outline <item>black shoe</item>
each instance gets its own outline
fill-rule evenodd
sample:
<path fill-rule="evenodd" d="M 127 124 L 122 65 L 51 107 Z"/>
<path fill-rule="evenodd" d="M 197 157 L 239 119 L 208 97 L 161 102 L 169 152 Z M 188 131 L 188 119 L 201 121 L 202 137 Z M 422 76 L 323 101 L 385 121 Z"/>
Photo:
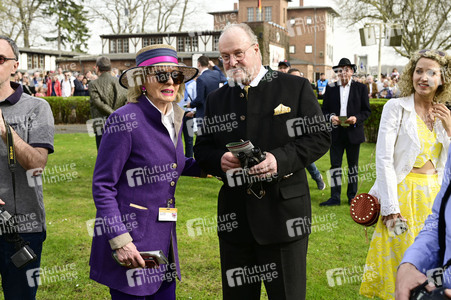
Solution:
<path fill-rule="evenodd" d="M 324 190 L 326 187 L 326 185 L 323 179 L 322 175 L 320 175 L 320 178 L 316 179 L 318 180 L 315 180 L 317 184 L 317 188 L 320 190 Z"/>
<path fill-rule="evenodd" d="M 336 199 L 331 198 L 326 201 L 321 203 L 320 202 L 320 206 L 336 206 L 340 205 L 340 200 L 336 200 Z"/>

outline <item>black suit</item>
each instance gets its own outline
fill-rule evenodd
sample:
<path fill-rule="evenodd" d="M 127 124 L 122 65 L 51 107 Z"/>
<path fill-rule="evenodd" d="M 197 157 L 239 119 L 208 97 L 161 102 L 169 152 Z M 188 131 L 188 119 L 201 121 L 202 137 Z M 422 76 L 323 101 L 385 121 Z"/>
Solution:
<path fill-rule="evenodd" d="M 196 113 L 195 118 L 204 118 L 205 102 L 208 94 L 215 90 L 219 88 L 220 83 L 224 83 L 227 79 L 219 68 L 220 67 L 214 66 L 212 70 L 207 69 L 200 75 L 196 81 L 196 98 L 190 102 L 190 108 L 196 108 Z"/>
<path fill-rule="evenodd" d="M 235 215 L 238 227 L 230 231 L 219 231 L 224 298 L 247 299 L 259 296 L 259 292 L 227 287 L 226 271 L 244 265 L 261 264 L 280 257 L 281 248 L 295 246 L 299 250 L 290 263 L 304 265 L 310 226 L 311 209 L 308 185 L 304 169 L 327 152 L 330 145 L 330 134 L 325 131 L 313 131 L 294 136 L 293 132 L 292 119 L 305 117 L 315 119 L 324 126 L 324 121 L 317 118 L 323 116 L 310 84 L 306 79 L 270 70 L 257 86 L 249 89 L 247 101 L 244 92 L 240 87 L 227 85 L 211 93 L 207 98 L 205 118 L 229 115 L 229 119 L 235 123 L 234 129 L 229 131 L 204 130 L 205 134 L 198 135 L 194 150 L 196 159 L 202 168 L 209 173 L 223 178 L 224 183 L 218 195 L 218 218 Z M 276 157 L 278 168 L 278 178 L 270 182 L 263 182 L 262 186 L 266 193 L 261 199 L 248 192 L 247 185 L 235 186 L 229 185 L 230 180 L 222 170 L 220 165 L 221 157 L 228 151 L 225 144 L 241 140 L 249 140 L 263 151 L 271 152 Z M 277 295 L 278 299 L 301 297 L 299 293 L 289 291 L 302 288 L 305 281 L 305 271 L 290 273 L 287 261 L 278 265 L 278 272 L 282 273 L 282 283 L 275 280 L 274 286 L 265 282 L 269 295 Z M 294 227 L 289 227 L 293 219 L 302 219 L 306 221 L 302 229 L 293 233 Z M 281 104 L 290 108 L 290 112 L 276 115 L 274 109 Z"/>
<path fill-rule="evenodd" d="M 331 170 L 331 198 L 340 201 L 341 189 L 342 159 L 345 149 L 348 162 L 348 185 L 347 196 L 349 201 L 356 195 L 358 182 L 358 163 L 360 144 L 365 141 L 364 130 L 364 122 L 371 114 L 369 102 L 367 85 L 358 82 L 352 81 L 350 87 L 349 95 L 347 104 L 346 117 L 355 116 L 357 120 L 355 124 L 348 127 L 338 126 L 332 130 L 332 145 L 330 150 Z M 340 116 L 340 110 L 341 106 L 340 99 L 340 86 L 336 83 L 332 87 L 328 85 L 325 93 L 322 110 L 325 115 L 333 115 Z M 338 176 L 341 180 L 336 180 Z"/>

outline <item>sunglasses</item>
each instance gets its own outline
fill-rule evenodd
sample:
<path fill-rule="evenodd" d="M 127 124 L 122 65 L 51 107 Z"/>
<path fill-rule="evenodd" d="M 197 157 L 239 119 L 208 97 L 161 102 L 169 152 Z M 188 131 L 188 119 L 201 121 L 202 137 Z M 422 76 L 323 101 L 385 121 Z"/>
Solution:
<path fill-rule="evenodd" d="M 175 85 L 176 84 L 180 84 L 184 82 L 184 75 L 182 72 L 178 71 L 167 72 L 159 71 L 161 72 L 156 72 L 152 74 L 155 75 L 158 83 L 167 83 L 171 77 Z"/>
<path fill-rule="evenodd" d="M 7 60 L 13 60 L 17 61 L 17 59 L 15 58 L 8 58 L 2 55 L 0 55 L 0 65 L 4 64 Z"/>
<path fill-rule="evenodd" d="M 425 53 L 430 51 L 434 53 L 440 55 L 438 56 L 445 57 L 446 55 L 446 53 L 442 51 L 433 49 L 424 49 L 419 51 L 417 52 L 421 54 L 425 54 Z"/>

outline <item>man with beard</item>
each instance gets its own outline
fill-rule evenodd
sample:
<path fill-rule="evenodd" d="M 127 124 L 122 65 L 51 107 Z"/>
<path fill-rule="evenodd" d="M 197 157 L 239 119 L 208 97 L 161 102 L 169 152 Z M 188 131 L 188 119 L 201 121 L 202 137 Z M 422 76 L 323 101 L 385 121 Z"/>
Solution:
<path fill-rule="evenodd" d="M 226 27 L 219 40 L 219 50 L 229 79 L 228 84 L 208 95 L 205 113 L 205 119 L 234 123 L 233 131 L 202 129 L 202 135 L 198 135 L 194 151 L 196 160 L 207 173 L 222 178 L 224 183 L 218 195 L 218 230 L 221 260 L 223 299 L 260 299 L 261 281 L 264 281 L 269 298 L 278 299 L 305 299 L 306 285 L 306 254 L 311 221 L 311 206 L 305 168 L 326 153 L 330 145 L 330 134 L 318 128 L 326 128 L 321 110 L 308 80 L 268 69 L 263 67 L 257 38 L 247 24 L 231 24 Z M 265 154 L 265 159 L 249 169 L 241 169 L 240 160 L 227 150 L 226 144 L 248 140 Z M 221 230 L 227 222 L 234 222 L 233 230 Z M 226 124 L 214 124 L 219 128 L 227 128 Z"/>

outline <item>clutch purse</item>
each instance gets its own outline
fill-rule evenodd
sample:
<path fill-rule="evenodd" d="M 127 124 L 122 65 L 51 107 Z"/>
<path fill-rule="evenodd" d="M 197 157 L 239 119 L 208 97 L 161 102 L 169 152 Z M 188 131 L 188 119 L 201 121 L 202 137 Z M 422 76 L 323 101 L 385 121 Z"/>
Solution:
<path fill-rule="evenodd" d="M 351 218 L 357 223 L 364 226 L 370 226 L 374 225 L 377 221 L 380 213 L 380 203 L 376 197 L 366 193 L 362 193 L 357 195 L 351 200 L 350 211 Z"/>

